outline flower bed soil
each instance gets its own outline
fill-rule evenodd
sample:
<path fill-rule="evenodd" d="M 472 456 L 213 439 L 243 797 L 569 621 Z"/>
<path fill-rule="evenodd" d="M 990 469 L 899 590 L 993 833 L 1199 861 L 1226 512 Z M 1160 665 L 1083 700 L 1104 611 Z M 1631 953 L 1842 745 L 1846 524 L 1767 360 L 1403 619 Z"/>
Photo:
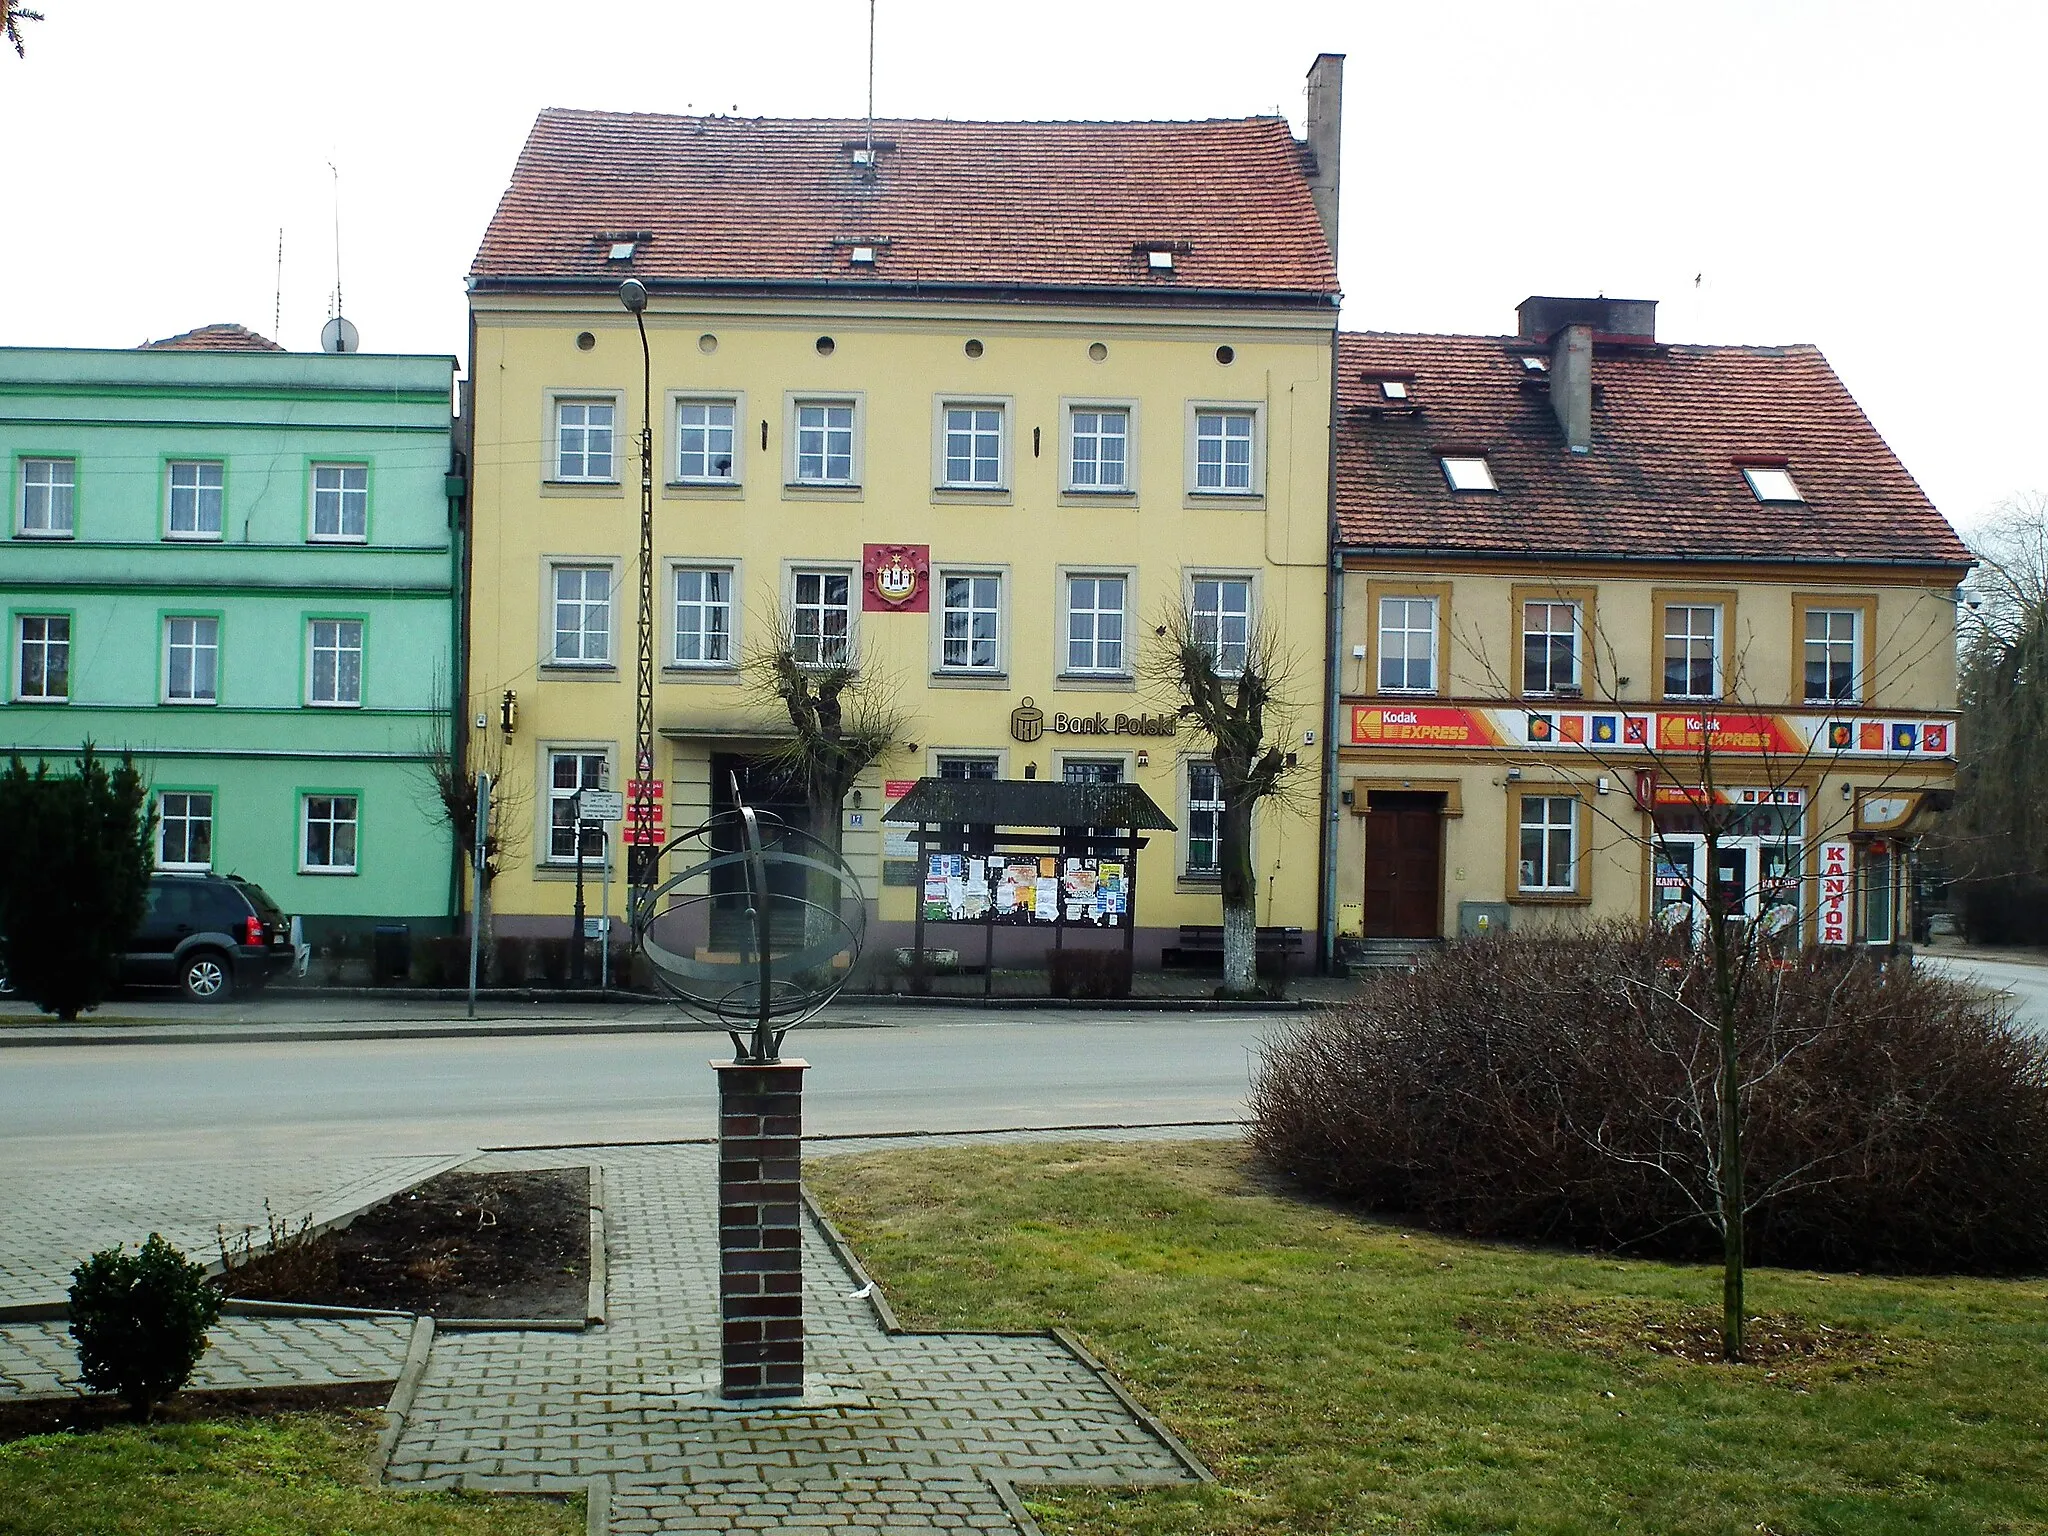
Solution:
<path fill-rule="evenodd" d="M 230 1268 L 219 1283 L 231 1298 L 294 1302 L 423 1313 L 438 1318 L 583 1320 L 587 1312 L 589 1272 L 589 1169 L 576 1167 L 511 1173 L 448 1173 L 427 1181 L 355 1217 L 347 1226 L 312 1235 L 278 1233 L 266 1244 L 258 1234 L 246 1262 L 239 1260 L 234 1234 L 225 1239 Z"/>
<path fill-rule="evenodd" d="M 163 1424 L 260 1417 L 292 1412 L 383 1408 L 388 1401 L 396 1383 L 387 1381 L 225 1390 L 185 1391 L 154 1408 L 151 1423 Z M 131 1409 L 111 1394 L 0 1401 L 0 1443 L 35 1435 L 73 1432 L 87 1433 L 135 1422 Z"/>

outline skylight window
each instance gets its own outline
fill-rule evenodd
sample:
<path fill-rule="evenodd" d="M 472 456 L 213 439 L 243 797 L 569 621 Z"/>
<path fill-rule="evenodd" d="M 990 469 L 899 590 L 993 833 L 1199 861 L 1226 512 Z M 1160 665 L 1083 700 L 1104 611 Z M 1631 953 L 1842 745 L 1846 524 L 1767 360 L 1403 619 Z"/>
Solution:
<path fill-rule="evenodd" d="M 1174 253 L 1170 250 L 1154 249 L 1147 252 L 1147 263 L 1150 271 L 1171 273 L 1174 269 Z"/>
<path fill-rule="evenodd" d="M 1475 491 L 1492 492 L 1498 489 L 1487 459 L 1482 455 L 1447 455 L 1441 455 L 1440 462 L 1447 482 L 1454 491 Z"/>
<path fill-rule="evenodd" d="M 1548 359 L 1540 355 L 1526 354 L 1519 359 L 1526 372 L 1530 374 L 1544 373 L 1548 371 Z"/>
<path fill-rule="evenodd" d="M 1380 380 L 1380 387 L 1384 398 L 1391 401 L 1404 401 L 1410 397 L 1410 386 L 1407 381 L 1392 379 Z"/>
<path fill-rule="evenodd" d="M 856 266 L 875 266 L 877 259 L 876 247 L 870 245 L 858 245 L 852 248 L 850 259 L 852 264 Z"/>
<path fill-rule="evenodd" d="M 1799 503 L 1805 499 L 1787 468 L 1749 465 L 1743 467 L 1743 473 L 1753 493 L 1759 501 L 1769 503 Z"/>
<path fill-rule="evenodd" d="M 872 167 L 876 164 L 874 151 L 866 146 L 853 148 L 851 156 L 853 165 L 857 167 Z"/>
<path fill-rule="evenodd" d="M 635 254 L 637 242 L 632 240 L 619 240 L 611 243 L 607 260 L 616 262 L 631 260 Z"/>

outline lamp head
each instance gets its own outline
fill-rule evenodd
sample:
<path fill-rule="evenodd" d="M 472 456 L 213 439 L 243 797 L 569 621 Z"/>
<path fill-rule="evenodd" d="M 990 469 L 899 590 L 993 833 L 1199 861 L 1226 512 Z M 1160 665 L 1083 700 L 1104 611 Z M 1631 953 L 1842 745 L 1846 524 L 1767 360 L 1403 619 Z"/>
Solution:
<path fill-rule="evenodd" d="M 629 278 L 622 282 L 619 289 L 619 299 L 627 311 L 637 314 L 643 312 L 647 305 L 648 293 L 645 284 L 636 278 Z"/>

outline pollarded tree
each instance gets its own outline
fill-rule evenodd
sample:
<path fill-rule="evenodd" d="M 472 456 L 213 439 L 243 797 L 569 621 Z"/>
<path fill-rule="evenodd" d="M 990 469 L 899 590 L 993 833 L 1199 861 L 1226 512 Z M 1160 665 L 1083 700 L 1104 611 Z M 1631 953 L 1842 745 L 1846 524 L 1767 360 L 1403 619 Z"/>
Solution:
<path fill-rule="evenodd" d="M 432 725 L 424 732 L 421 744 L 424 800 L 447 825 L 466 869 L 474 869 L 477 850 L 477 815 L 481 775 L 491 779 L 491 797 L 484 833 L 483 878 L 473 896 L 474 917 L 486 966 L 494 954 L 492 912 L 493 885 L 505 861 L 521 853 L 527 838 L 529 798 L 526 786 L 512 781 L 504 738 L 487 728 L 470 730 L 466 739 L 459 735 L 468 725 L 443 702 L 441 688 L 436 688 Z"/>
<path fill-rule="evenodd" d="M 20 5 L 11 0 L 0 0 L 0 33 L 15 50 L 18 57 L 25 57 L 25 47 L 20 28 L 23 23 L 41 21 L 45 19 L 41 12 Z"/>
<path fill-rule="evenodd" d="M 152 862 L 153 812 L 147 808 L 147 791 L 129 756 L 111 769 L 87 742 L 73 771 L 53 773 L 45 762 L 30 770 L 18 756 L 0 776 L 0 967 L 20 994 L 67 1021 L 98 1005 L 118 982 L 122 954 L 145 913 Z"/>
<path fill-rule="evenodd" d="M 1252 834 L 1257 808 L 1266 799 L 1286 796 L 1298 758 L 1286 740 L 1272 730 L 1273 716 L 1285 711 L 1284 689 L 1290 668 L 1272 629 L 1257 618 L 1246 618 L 1238 632 L 1235 617 L 1205 610 L 1185 601 L 1165 612 L 1139 664 L 1150 686 L 1174 699 L 1177 714 L 1208 739 L 1221 805 L 1218 846 L 1224 945 L 1224 991 L 1236 997 L 1257 992 L 1256 882 L 1252 864 Z"/>

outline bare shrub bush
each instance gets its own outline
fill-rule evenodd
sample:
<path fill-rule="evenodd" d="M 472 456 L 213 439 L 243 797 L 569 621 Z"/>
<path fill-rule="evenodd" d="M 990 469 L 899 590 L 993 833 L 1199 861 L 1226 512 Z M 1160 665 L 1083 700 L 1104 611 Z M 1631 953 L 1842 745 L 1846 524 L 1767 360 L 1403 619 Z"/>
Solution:
<path fill-rule="evenodd" d="M 1270 1042 L 1252 1093 L 1253 1146 L 1271 1167 L 1316 1190 L 1463 1232 L 1697 1258 L 1716 1255 L 1717 1045 L 1708 961 L 1667 934 L 1618 924 L 1568 938 L 1503 937 L 1455 947 L 1414 972 L 1373 981 L 1355 1004 L 1283 1025 Z M 1837 954 L 1749 968 L 1738 991 L 1751 1261 L 1823 1268 L 2007 1271 L 2048 1265 L 2048 1045 L 2017 1033 L 2003 1009 L 1954 981 Z"/>

